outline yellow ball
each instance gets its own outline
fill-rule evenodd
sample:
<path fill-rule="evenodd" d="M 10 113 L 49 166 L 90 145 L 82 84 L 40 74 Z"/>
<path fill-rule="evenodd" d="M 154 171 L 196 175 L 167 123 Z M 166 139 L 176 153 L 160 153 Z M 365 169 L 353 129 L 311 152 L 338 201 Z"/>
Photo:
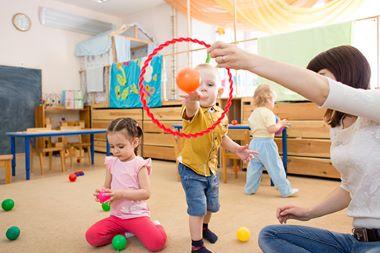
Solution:
<path fill-rule="evenodd" d="M 237 231 L 237 239 L 242 242 L 246 242 L 249 241 L 250 237 L 250 230 L 248 228 L 244 227 L 240 227 Z"/>

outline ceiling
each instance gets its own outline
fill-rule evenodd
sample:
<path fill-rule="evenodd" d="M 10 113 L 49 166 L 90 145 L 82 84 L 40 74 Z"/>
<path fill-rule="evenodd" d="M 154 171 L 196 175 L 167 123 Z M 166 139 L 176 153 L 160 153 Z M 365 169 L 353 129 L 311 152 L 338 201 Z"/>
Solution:
<path fill-rule="evenodd" d="M 106 14 L 121 17 L 125 17 L 126 15 L 130 15 L 136 13 L 145 9 L 151 8 L 162 4 L 166 1 L 162 0 L 109 0 L 103 3 L 98 3 L 97 0 L 58 0 L 58 1 L 84 8 L 89 9 Z"/>

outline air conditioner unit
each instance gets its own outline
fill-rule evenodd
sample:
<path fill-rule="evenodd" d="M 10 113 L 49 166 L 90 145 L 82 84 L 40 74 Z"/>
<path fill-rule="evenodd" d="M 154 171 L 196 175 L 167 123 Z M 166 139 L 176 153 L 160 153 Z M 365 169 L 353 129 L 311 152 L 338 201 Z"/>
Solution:
<path fill-rule="evenodd" d="M 112 23 L 103 22 L 98 20 L 88 18 L 57 10 L 49 8 L 44 7 L 40 7 L 39 12 L 39 16 L 41 24 L 44 25 L 55 28 L 58 28 L 80 33 L 88 34 L 90 35 L 94 35 L 108 31 L 113 29 L 114 27 Z"/>

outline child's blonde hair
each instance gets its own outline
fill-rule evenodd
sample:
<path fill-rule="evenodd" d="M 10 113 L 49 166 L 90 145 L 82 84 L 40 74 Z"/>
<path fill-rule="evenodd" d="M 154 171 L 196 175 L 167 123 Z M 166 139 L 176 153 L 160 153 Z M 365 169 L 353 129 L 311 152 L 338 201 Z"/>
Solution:
<path fill-rule="evenodd" d="M 254 105 L 257 107 L 261 107 L 266 105 L 269 101 L 271 99 L 275 100 L 276 99 L 276 95 L 275 93 L 268 84 L 260 84 L 256 89 L 254 93 L 253 100 L 254 98 Z"/>
<path fill-rule="evenodd" d="M 216 67 L 215 67 L 208 63 L 201 63 L 203 64 L 199 64 L 194 68 L 197 69 L 207 69 L 213 71 L 215 75 L 217 80 L 216 81 L 218 86 L 221 86 L 221 78 L 219 73 Z"/>

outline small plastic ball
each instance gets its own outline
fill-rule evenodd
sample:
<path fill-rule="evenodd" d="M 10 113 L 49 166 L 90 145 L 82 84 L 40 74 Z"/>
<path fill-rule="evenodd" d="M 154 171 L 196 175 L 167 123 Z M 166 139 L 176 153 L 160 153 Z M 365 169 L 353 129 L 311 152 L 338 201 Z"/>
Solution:
<path fill-rule="evenodd" d="M 244 227 L 240 227 L 237 231 L 237 239 L 242 242 L 246 242 L 249 241 L 250 237 L 250 230 L 248 228 Z"/>
<path fill-rule="evenodd" d="M 190 93 L 196 90 L 200 85 L 201 81 L 200 74 L 198 71 L 191 68 L 184 68 L 177 74 L 176 81 L 178 87 L 182 90 L 188 93 Z"/>
<path fill-rule="evenodd" d="M 237 125 L 238 123 L 238 121 L 236 120 L 232 120 L 231 123 L 233 125 Z"/>
<path fill-rule="evenodd" d="M 126 236 L 121 235 L 117 235 L 113 237 L 112 241 L 112 245 L 115 250 L 120 251 L 125 249 L 126 248 L 127 240 L 125 237 Z"/>
<path fill-rule="evenodd" d="M 105 192 L 103 191 L 101 191 L 99 192 L 97 197 L 100 203 L 103 203 L 110 199 L 110 196 L 105 195 Z"/>
<path fill-rule="evenodd" d="M 107 212 L 110 211 L 111 207 L 110 208 L 110 203 L 108 202 L 104 202 L 103 204 L 102 202 L 102 207 L 103 211 Z"/>
<path fill-rule="evenodd" d="M 2 201 L 2 207 L 4 211 L 9 211 L 13 209 L 14 205 L 14 201 L 11 199 L 4 199 L 6 200 Z"/>
<path fill-rule="evenodd" d="M 69 177 L 70 182 L 75 182 L 77 178 L 78 177 L 74 174 L 70 174 Z"/>
<path fill-rule="evenodd" d="M 17 239 L 19 237 L 20 233 L 20 229 L 16 226 L 13 226 L 9 228 L 8 229 L 6 232 L 6 237 L 10 240 L 12 241 Z"/>

